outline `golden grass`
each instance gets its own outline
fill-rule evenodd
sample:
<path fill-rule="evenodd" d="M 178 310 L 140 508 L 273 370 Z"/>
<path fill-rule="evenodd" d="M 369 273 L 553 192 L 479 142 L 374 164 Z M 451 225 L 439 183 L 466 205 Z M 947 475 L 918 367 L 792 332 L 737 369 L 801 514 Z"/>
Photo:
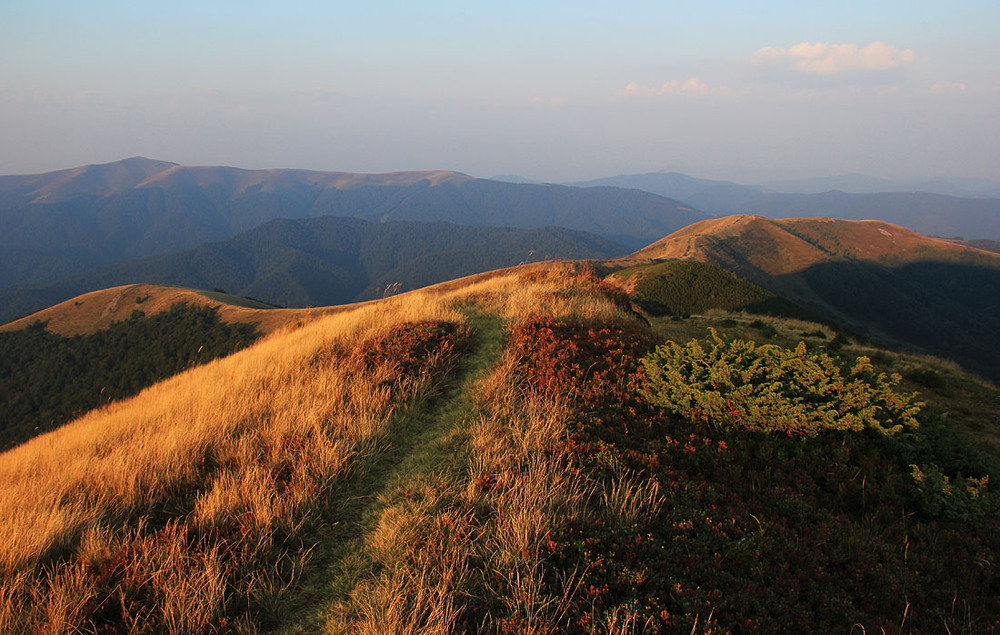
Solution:
<path fill-rule="evenodd" d="M 348 605 L 325 624 L 330 633 L 448 633 L 462 631 L 545 633 L 567 626 L 571 611 L 579 608 L 581 572 L 556 572 L 546 562 L 549 541 L 557 530 L 574 519 L 598 514 L 616 523 L 631 523 L 638 515 L 654 513 L 662 504 L 658 483 L 626 473 L 606 486 L 594 482 L 572 461 L 564 444 L 573 403 L 570 396 L 537 395 L 524 386 L 514 355 L 508 352 L 475 390 L 479 413 L 466 423 L 469 455 L 458 474 L 431 475 L 407 484 L 387 502 L 365 544 L 376 575 L 357 586 Z M 620 321 L 634 319 L 608 298 L 606 287 L 595 284 L 566 284 L 576 271 L 557 266 L 530 270 L 519 284 L 516 278 L 488 278 L 467 286 L 464 292 L 511 321 L 511 325 L 533 316 L 548 314 L 567 319 Z M 627 616 L 614 616 L 608 632 L 621 632 L 631 624 Z"/>
<path fill-rule="evenodd" d="M 0 456 L 0 570 L 7 574 L 5 593 L 20 580 L 16 574 L 44 562 L 58 563 L 88 547 L 81 539 L 102 527 L 136 527 L 144 516 L 171 516 L 204 533 L 238 523 L 240 535 L 262 536 L 275 529 L 293 533 L 320 492 L 333 479 L 345 477 L 359 456 L 371 453 L 394 412 L 414 397 L 429 378 L 401 378 L 390 362 L 366 369 L 346 355 L 364 342 L 388 334 L 396 325 L 419 320 L 462 321 L 461 315 L 439 302 L 395 302 L 367 305 L 267 340 L 245 351 L 188 372 L 150 388 L 134 398 L 93 413 Z M 211 608 L 220 606 L 220 572 L 191 569 L 187 560 L 178 556 L 168 564 L 148 562 L 149 569 L 174 571 L 153 585 L 162 589 L 163 624 L 178 633 L 196 626 L 185 621 L 193 601 Z M 57 596 L 88 597 L 75 583 L 83 574 L 72 566 L 49 574 L 44 623 L 53 625 L 66 620 L 67 609 L 53 613 Z M 158 547 L 140 548 L 147 532 L 133 531 L 129 551 L 135 568 L 146 569 L 141 561 L 151 552 L 171 553 L 177 545 L 158 536 Z M 211 565 L 215 551 L 202 550 L 197 558 Z"/>
<path fill-rule="evenodd" d="M 366 551 L 380 572 L 354 589 L 351 614 L 334 616 L 325 626 L 329 633 L 452 633 L 471 620 L 490 633 L 515 626 L 521 632 L 537 632 L 558 622 L 568 609 L 575 588 L 570 580 L 567 592 L 554 595 L 545 587 L 544 545 L 556 523 L 582 510 L 591 495 L 590 485 L 555 448 L 564 435 L 565 407 L 548 401 L 523 399 L 509 358 L 499 365 L 478 391 L 487 413 L 480 419 L 469 423 L 471 457 L 459 475 L 446 478 L 431 475 L 410 484 L 382 511 L 366 542 Z M 469 604 L 494 606 L 489 612 L 471 615 Z"/>
<path fill-rule="evenodd" d="M 280 567 L 271 575 L 268 563 L 295 560 L 291 543 L 328 492 L 379 450 L 395 415 L 420 400 L 444 360 L 429 356 L 418 375 L 404 377 L 391 359 L 368 365 L 355 353 L 405 324 L 419 322 L 466 322 L 459 309 L 472 306 L 513 319 L 541 313 L 589 319 L 628 318 L 595 279 L 582 276 L 574 264 L 542 263 L 351 307 L 298 328 L 287 326 L 248 349 L 177 376 L 0 455 L 0 631 L 88 629 L 88 612 L 134 628 L 189 632 L 224 622 L 232 597 L 254 598 L 259 611 L 291 584 L 296 567 Z M 551 493 L 574 487 L 563 466 L 534 462 L 509 487 L 519 492 L 495 503 L 512 509 L 494 535 L 495 558 L 514 558 L 517 550 L 534 550 L 546 530 L 532 526 L 539 518 L 521 512 L 525 491 L 543 516 L 580 498 L 571 492 L 553 499 Z M 458 549 L 434 554 L 434 576 L 420 568 L 401 573 L 429 584 L 415 601 L 427 615 L 413 622 L 426 632 L 442 615 L 453 621 L 452 591 L 463 584 L 465 564 Z M 359 624 L 378 624 L 393 605 L 370 611 Z M 515 569 L 521 581 L 536 575 L 536 562 Z M 521 449 L 534 447 L 533 434 L 517 433 Z M 507 457 L 497 454 L 476 468 L 482 470 Z M 400 579 L 390 575 L 385 588 L 395 588 Z M 451 521 L 461 526 L 469 516 L 460 514 Z"/>

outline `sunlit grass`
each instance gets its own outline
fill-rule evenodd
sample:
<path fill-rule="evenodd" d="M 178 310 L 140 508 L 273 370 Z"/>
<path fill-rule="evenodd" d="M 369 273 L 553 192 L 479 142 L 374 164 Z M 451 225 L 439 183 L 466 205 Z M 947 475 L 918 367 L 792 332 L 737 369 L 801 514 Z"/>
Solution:
<path fill-rule="evenodd" d="M 72 630 L 106 622 L 128 627 L 184 632 L 255 619 L 266 621 L 277 596 L 290 586 L 305 560 L 301 540 L 312 516 L 336 487 L 380 451 L 393 421 L 433 385 L 456 352 L 443 350 L 420 360 L 420 370 L 404 373 L 391 358 L 370 359 L 359 354 L 413 324 L 467 324 L 462 308 L 491 312 L 509 321 L 545 312 L 585 319 L 628 319 L 627 309 L 609 299 L 607 289 L 573 265 L 544 263 L 364 304 L 296 328 L 286 328 L 239 353 L 192 370 L 151 387 L 134 398 L 100 409 L 0 456 L 0 624 L 7 630 Z M 531 536 L 511 530 L 511 540 L 531 545 Z M 554 484 L 563 481 L 542 478 L 535 467 L 530 481 Z M 462 578 L 458 562 L 448 580 Z"/>

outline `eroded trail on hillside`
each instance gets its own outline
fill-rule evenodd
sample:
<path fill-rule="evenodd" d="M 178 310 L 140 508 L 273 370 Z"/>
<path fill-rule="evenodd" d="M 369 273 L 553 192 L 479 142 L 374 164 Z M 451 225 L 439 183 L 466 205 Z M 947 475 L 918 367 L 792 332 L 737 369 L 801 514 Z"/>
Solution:
<path fill-rule="evenodd" d="M 441 482 L 457 480 L 469 455 L 469 423 L 482 414 L 482 406 L 475 400 L 476 387 L 499 360 L 504 338 L 503 327 L 499 316 L 471 311 L 467 314 L 470 333 L 466 350 L 452 375 L 442 382 L 437 393 L 421 402 L 411 404 L 380 443 L 380 448 L 349 482 L 339 487 L 331 494 L 310 560 L 310 573 L 304 577 L 298 599 L 301 608 L 286 621 L 280 632 L 314 632 L 321 628 L 328 630 L 348 630 L 359 609 L 351 596 L 362 585 L 370 582 L 381 564 L 375 561 L 374 548 L 370 543 L 373 533 L 387 531 L 385 524 L 393 522 L 400 496 L 410 498 L 416 484 L 429 479 Z M 382 540 L 415 539 L 412 534 L 387 537 Z M 400 532 L 414 528 L 399 527 Z"/>

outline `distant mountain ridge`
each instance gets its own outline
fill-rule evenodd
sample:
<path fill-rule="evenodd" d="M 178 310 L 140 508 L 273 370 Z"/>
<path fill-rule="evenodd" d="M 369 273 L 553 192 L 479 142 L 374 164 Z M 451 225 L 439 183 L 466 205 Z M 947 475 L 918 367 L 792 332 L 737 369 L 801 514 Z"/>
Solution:
<path fill-rule="evenodd" d="M 957 178 L 917 179 L 883 179 L 860 174 L 845 174 L 828 177 L 804 178 L 769 181 L 762 184 L 763 188 L 773 192 L 805 194 L 826 192 L 836 190 L 853 193 L 922 192 L 967 198 L 1000 198 L 1000 182 L 994 180 Z"/>
<path fill-rule="evenodd" d="M 722 180 L 703 179 L 676 172 L 655 172 L 642 174 L 629 174 L 567 183 L 567 185 L 578 187 L 621 187 L 641 190 L 680 200 L 685 200 L 712 195 L 721 197 L 725 195 L 736 196 L 765 190 L 760 186 L 744 185 Z"/>
<path fill-rule="evenodd" d="M 587 190 L 557 185 L 501 183 L 443 170 L 372 174 L 294 170 L 248 170 L 226 167 L 192 167 L 140 157 L 108 164 L 88 166 L 44 174 L 0 177 L 0 287 L 46 283 L 111 263 L 175 251 L 225 239 L 277 218 L 302 219 L 329 216 L 349 216 L 371 221 L 441 221 L 473 226 L 514 227 L 524 229 L 557 226 L 598 234 L 635 250 L 707 215 L 671 200 L 641 191 L 605 188 Z"/>
<path fill-rule="evenodd" d="M 238 195 L 255 186 L 270 190 L 296 185 L 316 186 L 325 189 L 345 189 L 353 187 L 388 185 L 410 185 L 425 180 L 434 186 L 446 182 L 459 183 L 474 178 L 460 173 L 444 170 L 431 170 L 370 174 L 319 171 L 299 169 L 260 169 L 252 170 L 223 166 L 188 166 L 138 156 L 106 164 L 97 164 L 39 174 L 0 176 L 0 191 L 16 192 L 35 196 L 33 202 L 43 199 L 62 199 L 81 194 L 106 196 L 137 188 L 150 187 L 167 187 L 175 185 L 193 185 L 199 187 L 228 186 Z"/>
<path fill-rule="evenodd" d="M 783 193 L 758 185 L 743 185 L 726 181 L 700 179 L 673 172 L 623 175 L 570 184 L 579 187 L 609 186 L 633 188 L 678 200 L 700 210 L 716 215 L 753 214 L 774 218 L 792 218 L 815 217 L 860 220 L 876 219 L 896 224 L 926 235 L 959 236 L 970 239 L 1000 240 L 1000 198 L 967 198 L 939 193 L 916 191 L 850 192 L 833 189 L 838 185 L 845 187 L 859 181 L 848 177 L 809 181 L 812 191 L 805 193 Z M 866 189 L 874 189 L 879 182 L 889 189 L 894 183 L 871 179 Z M 784 187 L 794 187 L 789 181 Z M 822 190 L 823 183 L 831 187 Z M 988 187 L 979 191 L 990 192 Z"/>

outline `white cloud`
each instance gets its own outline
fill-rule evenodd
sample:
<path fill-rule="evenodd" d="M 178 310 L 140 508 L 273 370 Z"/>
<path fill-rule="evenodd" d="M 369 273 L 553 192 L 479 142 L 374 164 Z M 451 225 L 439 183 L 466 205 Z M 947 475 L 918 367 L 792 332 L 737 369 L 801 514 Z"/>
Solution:
<path fill-rule="evenodd" d="M 629 82 L 621 93 L 624 96 L 649 96 L 669 94 L 702 95 L 711 92 L 725 91 L 727 89 L 711 89 L 708 84 L 694 77 L 682 81 L 675 79 L 669 81 L 658 87 L 641 85 L 635 82 Z"/>
<path fill-rule="evenodd" d="M 774 67 L 804 74 L 830 76 L 850 72 L 886 71 L 900 68 L 912 64 L 916 59 L 916 55 L 912 49 L 903 49 L 880 42 L 874 42 L 862 48 L 854 44 L 816 43 L 803 43 L 787 48 L 766 47 L 757 51 L 749 60 L 754 64 L 760 66 Z"/>
<path fill-rule="evenodd" d="M 966 91 L 968 87 L 965 83 L 952 82 L 950 83 L 935 83 L 931 85 L 930 90 L 932 93 L 945 94 L 951 94 L 960 93 Z"/>

